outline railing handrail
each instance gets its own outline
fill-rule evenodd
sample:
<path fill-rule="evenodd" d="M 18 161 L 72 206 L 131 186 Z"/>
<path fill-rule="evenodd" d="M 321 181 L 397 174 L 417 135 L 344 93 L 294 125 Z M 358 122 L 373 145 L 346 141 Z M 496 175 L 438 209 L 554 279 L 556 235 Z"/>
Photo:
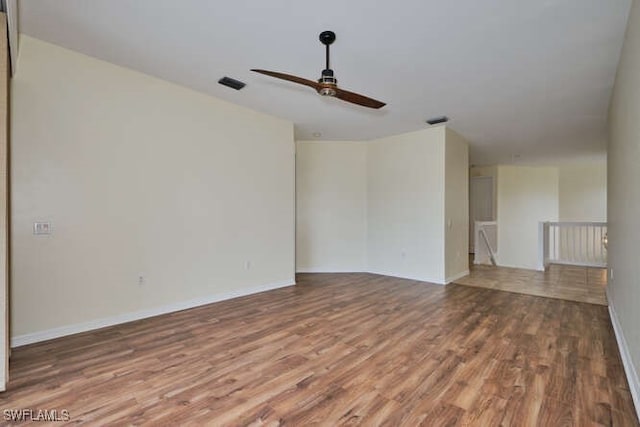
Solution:
<path fill-rule="evenodd" d="M 555 226 L 607 226 L 607 222 L 599 222 L 581 221 L 583 222 L 577 221 L 548 221 L 544 223 Z"/>
<path fill-rule="evenodd" d="M 479 228 L 479 233 L 482 237 L 488 251 L 491 263 L 495 266 L 497 265 L 495 258 L 495 254 L 493 249 L 490 244 L 484 228 Z"/>
<path fill-rule="evenodd" d="M 489 261 L 495 266 L 495 254 L 497 246 L 497 221 L 474 221 L 473 228 L 475 242 L 474 249 L 474 264 L 482 264 Z"/>
<path fill-rule="evenodd" d="M 495 221 L 475 221 L 475 224 L 483 226 L 497 225 L 497 222 Z"/>

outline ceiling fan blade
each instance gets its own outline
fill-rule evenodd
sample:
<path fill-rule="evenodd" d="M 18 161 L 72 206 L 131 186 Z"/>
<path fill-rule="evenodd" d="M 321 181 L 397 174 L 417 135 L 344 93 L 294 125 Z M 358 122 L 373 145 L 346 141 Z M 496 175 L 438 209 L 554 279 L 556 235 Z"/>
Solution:
<path fill-rule="evenodd" d="M 335 88 L 336 92 L 335 97 L 348 102 L 371 108 L 376 109 L 381 108 L 387 104 L 385 103 L 356 93 L 350 92 L 339 88 Z"/>
<path fill-rule="evenodd" d="M 259 69 L 251 69 L 251 71 L 277 78 L 300 84 L 311 87 L 316 90 L 320 87 L 319 83 L 314 81 L 295 76 L 283 73 L 270 71 Z"/>

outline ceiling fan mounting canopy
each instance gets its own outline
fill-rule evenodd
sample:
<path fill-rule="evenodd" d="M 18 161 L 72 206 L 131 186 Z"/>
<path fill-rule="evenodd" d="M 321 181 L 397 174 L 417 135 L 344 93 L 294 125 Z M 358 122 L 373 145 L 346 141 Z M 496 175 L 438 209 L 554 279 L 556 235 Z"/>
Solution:
<path fill-rule="evenodd" d="M 326 55 L 326 65 L 321 73 L 321 77 L 316 82 L 288 74 L 258 69 L 252 69 L 252 71 L 281 79 L 308 86 L 316 90 L 316 92 L 322 96 L 336 97 L 345 101 L 371 108 L 379 109 L 387 104 L 371 98 L 338 88 L 336 79 L 333 71 L 330 67 L 330 45 L 334 43 L 336 39 L 336 34 L 332 31 L 322 31 L 319 36 L 320 42 L 325 45 Z"/>
<path fill-rule="evenodd" d="M 326 45 L 330 45 L 335 41 L 336 37 L 335 33 L 332 31 L 327 30 L 320 33 L 319 38 L 322 44 Z"/>

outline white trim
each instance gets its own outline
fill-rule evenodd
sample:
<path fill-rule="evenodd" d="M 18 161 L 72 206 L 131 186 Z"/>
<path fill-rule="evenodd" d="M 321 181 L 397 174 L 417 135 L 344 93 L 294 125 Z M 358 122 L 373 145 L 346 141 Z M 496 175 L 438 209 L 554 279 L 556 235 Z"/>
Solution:
<path fill-rule="evenodd" d="M 603 268 L 607 268 L 607 264 L 606 262 L 602 263 L 594 262 L 585 262 L 581 263 L 581 262 L 566 261 L 552 260 L 554 261 L 549 261 L 548 264 L 564 265 L 573 266 L 583 266 L 588 267 Z"/>
<path fill-rule="evenodd" d="M 102 328 L 169 313 L 183 310 L 217 302 L 267 291 L 290 286 L 295 285 L 295 280 L 286 280 L 283 281 L 262 285 L 247 289 L 237 290 L 198 298 L 134 312 L 125 313 L 105 318 L 97 319 L 86 322 L 63 326 L 42 331 L 16 336 L 11 338 L 11 347 L 17 347 L 38 342 Z"/>
<path fill-rule="evenodd" d="M 445 285 L 470 274 L 470 270 L 466 270 L 460 273 L 454 275 L 446 279 L 446 283 L 439 280 L 431 279 L 426 279 L 422 277 L 414 276 L 400 275 L 395 273 L 379 271 L 370 271 L 347 269 L 347 270 L 318 267 L 301 267 L 296 270 L 296 273 L 367 273 L 413 280 L 421 281 L 441 285 Z"/>
<path fill-rule="evenodd" d="M 466 276 L 470 274 L 470 270 L 466 270 L 462 272 L 454 275 L 447 278 L 446 281 L 447 284 Z"/>
<path fill-rule="evenodd" d="M 612 303 L 609 293 L 609 289 L 607 287 L 607 297 L 609 301 L 609 312 L 623 364 L 632 397 L 638 418 L 640 418 L 640 381 L 632 360 L 623 331 Z"/>
<path fill-rule="evenodd" d="M 338 269 L 319 267 L 300 267 L 296 269 L 296 273 L 366 273 L 368 272 L 363 270 L 345 269 Z"/>
<path fill-rule="evenodd" d="M 18 59 L 19 45 L 19 32 L 18 25 L 19 21 L 17 0 L 7 0 L 5 5 L 6 7 L 8 34 L 9 47 L 10 67 L 10 76 L 15 76 Z"/>
<path fill-rule="evenodd" d="M 547 253 L 549 245 L 548 244 L 548 237 L 549 227 L 548 222 L 540 221 L 538 224 L 538 261 L 536 269 L 538 271 L 545 271 L 548 261 L 548 255 Z"/>
<path fill-rule="evenodd" d="M 439 280 L 431 279 L 417 276 L 407 275 L 402 275 L 386 271 L 362 270 L 344 269 L 346 270 L 318 267 L 299 267 L 296 271 L 296 273 L 363 273 L 379 275 L 426 282 L 441 285 L 445 285 L 453 281 L 470 274 L 469 270 L 454 276 L 446 282 Z"/>
<path fill-rule="evenodd" d="M 399 278 L 412 280 L 426 282 L 433 284 L 444 285 L 448 284 L 442 281 L 443 280 L 439 280 L 428 278 L 409 275 L 403 275 L 392 272 L 385 271 L 379 270 L 372 270 L 367 273 Z"/>
<path fill-rule="evenodd" d="M 366 144 L 369 142 L 365 140 L 332 140 L 322 139 L 322 137 L 317 138 L 319 139 L 313 140 L 295 140 L 296 144 L 306 144 L 329 143 L 352 144 Z"/>

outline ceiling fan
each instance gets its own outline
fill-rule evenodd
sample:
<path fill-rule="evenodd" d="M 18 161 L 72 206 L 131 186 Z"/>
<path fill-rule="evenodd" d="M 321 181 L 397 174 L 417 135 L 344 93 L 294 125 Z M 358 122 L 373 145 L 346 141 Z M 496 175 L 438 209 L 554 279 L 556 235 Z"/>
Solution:
<path fill-rule="evenodd" d="M 334 97 L 342 100 L 348 102 L 371 108 L 378 109 L 386 105 L 386 104 L 377 100 L 352 92 L 342 89 L 337 86 L 337 80 L 334 76 L 334 72 L 330 67 L 330 45 L 335 41 L 336 37 L 335 33 L 331 31 L 323 31 L 319 36 L 320 42 L 326 46 L 326 67 L 321 73 L 321 77 L 317 82 L 299 77 L 283 73 L 259 69 L 252 69 L 251 71 L 311 87 L 315 90 L 322 96 Z"/>

